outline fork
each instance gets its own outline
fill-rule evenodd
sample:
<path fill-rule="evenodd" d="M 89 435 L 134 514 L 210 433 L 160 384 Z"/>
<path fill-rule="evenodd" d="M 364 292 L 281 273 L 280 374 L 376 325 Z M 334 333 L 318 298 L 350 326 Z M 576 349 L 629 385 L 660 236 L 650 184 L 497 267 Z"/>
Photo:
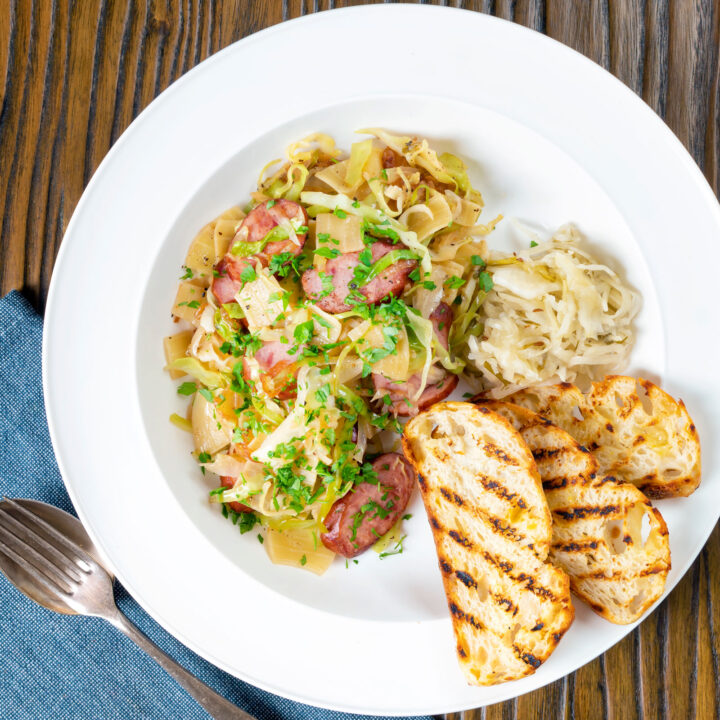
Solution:
<path fill-rule="evenodd" d="M 160 649 L 125 617 L 116 606 L 113 591 L 113 577 L 101 564 L 98 553 L 79 520 L 58 508 L 37 501 L 4 499 L 0 504 L 0 569 L 17 588 L 44 607 L 61 613 L 93 616 L 103 618 L 125 634 L 158 663 L 204 708 L 217 720 L 256 720 L 252 716 L 239 709 L 188 672 Z"/>

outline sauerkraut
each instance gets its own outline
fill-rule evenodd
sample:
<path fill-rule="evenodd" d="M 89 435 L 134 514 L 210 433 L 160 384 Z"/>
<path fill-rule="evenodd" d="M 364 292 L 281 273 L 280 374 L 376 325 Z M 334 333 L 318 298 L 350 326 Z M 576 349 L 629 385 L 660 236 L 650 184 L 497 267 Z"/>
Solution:
<path fill-rule="evenodd" d="M 598 262 L 585 250 L 580 249 L 581 234 L 574 226 L 561 227 L 547 242 L 535 243 L 526 251 L 510 256 L 492 253 L 487 264 L 494 284 L 485 298 L 466 342 L 467 372 L 471 367 L 479 374 L 482 384 L 494 397 L 501 397 L 521 388 L 556 380 L 572 382 L 579 378 L 599 379 L 609 371 L 616 372 L 626 365 L 634 340 L 633 322 L 640 308 L 640 297 L 612 269 Z"/>

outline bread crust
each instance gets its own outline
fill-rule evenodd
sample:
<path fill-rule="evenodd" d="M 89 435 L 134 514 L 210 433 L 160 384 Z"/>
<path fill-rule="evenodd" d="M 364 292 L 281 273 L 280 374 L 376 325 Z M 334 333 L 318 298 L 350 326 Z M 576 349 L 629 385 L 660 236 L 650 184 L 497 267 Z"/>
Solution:
<path fill-rule="evenodd" d="M 608 376 L 603 381 L 593 383 L 589 392 L 584 394 L 574 385 L 567 383 L 529 388 L 510 395 L 505 400 L 536 412 L 567 432 L 583 446 L 593 452 L 599 463 L 599 473 L 636 485 L 647 497 L 655 499 L 688 496 L 698 487 L 701 477 L 701 450 L 697 430 L 681 399 L 677 400 L 649 380 L 624 376 Z M 472 401 L 484 399 L 482 393 Z"/>
<path fill-rule="evenodd" d="M 402 439 L 405 455 L 415 468 L 435 543 L 442 577 L 456 639 L 459 664 L 470 684 L 489 685 L 530 675 L 549 657 L 574 618 L 568 575 L 546 561 L 552 534 L 550 514 L 534 460 L 523 439 L 506 418 L 486 408 L 476 408 L 470 403 L 446 402 L 435 405 L 406 424 Z"/>
<path fill-rule="evenodd" d="M 594 456 L 564 431 L 530 410 L 508 402 L 485 401 L 480 405 L 504 416 L 519 432 L 531 450 L 539 471 L 553 519 L 553 532 L 550 560 L 568 573 L 573 592 L 590 605 L 595 612 L 614 623 L 627 624 L 639 619 L 662 595 L 671 565 L 668 529 L 660 512 L 637 487 L 598 473 L 599 466 Z M 645 537 L 642 523 L 647 524 Z"/>

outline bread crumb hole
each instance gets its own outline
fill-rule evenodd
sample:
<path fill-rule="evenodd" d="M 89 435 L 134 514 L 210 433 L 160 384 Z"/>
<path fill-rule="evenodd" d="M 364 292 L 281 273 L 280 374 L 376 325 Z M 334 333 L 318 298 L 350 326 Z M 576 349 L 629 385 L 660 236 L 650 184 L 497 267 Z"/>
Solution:
<path fill-rule="evenodd" d="M 622 534 L 622 523 L 618 520 L 612 520 L 605 524 L 605 540 L 608 547 L 613 554 L 618 555 L 622 554 L 626 549 L 626 544 L 623 539 Z"/>
<path fill-rule="evenodd" d="M 477 583 L 477 590 L 479 599 L 482 603 L 487 599 L 489 592 L 489 585 L 487 580 L 485 576 L 479 576 L 476 581 Z"/>
<path fill-rule="evenodd" d="M 643 409 L 647 415 L 653 415 L 653 404 L 645 388 L 638 382 L 636 382 L 636 386 L 637 394 L 639 398 L 642 405 Z"/>
<path fill-rule="evenodd" d="M 435 424 L 430 432 L 430 437 L 434 439 L 444 438 L 446 435 L 443 429 L 439 425 Z"/>
<path fill-rule="evenodd" d="M 615 396 L 615 402 L 617 407 L 619 408 L 623 408 L 624 404 L 624 400 L 620 394 L 616 392 L 614 398 Z"/>
<path fill-rule="evenodd" d="M 673 468 L 667 468 L 663 473 L 666 478 L 675 478 L 679 477 L 682 473 L 681 469 Z"/>
<path fill-rule="evenodd" d="M 579 421 L 584 421 L 584 417 L 581 411 L 579 406 L 575 405 L 577 406 L 574 406 L 571 413 L 573 418 Z"/>
<path fill-rule="evenodd" d="M 641 526 L 641 542 L 643 546 L 647 543 L 651 530 L 651 525 L 650 514 L 646 512 L 643 514 Z"/>
<path fill-rule="evenodd" d="M 628 608 L 631 614 L 635 614 L 640 608 L 645 598 L 645 592 L 642 588 L 633 598 L 630 603 Z"/>

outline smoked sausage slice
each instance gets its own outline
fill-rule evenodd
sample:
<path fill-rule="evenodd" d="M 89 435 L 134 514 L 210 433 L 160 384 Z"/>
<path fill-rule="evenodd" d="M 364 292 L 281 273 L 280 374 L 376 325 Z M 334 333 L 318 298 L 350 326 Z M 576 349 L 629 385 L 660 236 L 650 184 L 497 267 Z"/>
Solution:
<path fill-rule="evenodd" d="M 377 484 L 363 482 L 357 485 L 346 495 L 335 502 L 325 520 L 328 532 L 321 535 L 322 542 L 329 549 L 348 558 L 354 557 L 365 551 L 390 529 L 404 512 L 415 484 L 415 473 L 410 463 L 400 453 L 387 453 L 377 458 L 371 465 L 377 474 Z"/>

